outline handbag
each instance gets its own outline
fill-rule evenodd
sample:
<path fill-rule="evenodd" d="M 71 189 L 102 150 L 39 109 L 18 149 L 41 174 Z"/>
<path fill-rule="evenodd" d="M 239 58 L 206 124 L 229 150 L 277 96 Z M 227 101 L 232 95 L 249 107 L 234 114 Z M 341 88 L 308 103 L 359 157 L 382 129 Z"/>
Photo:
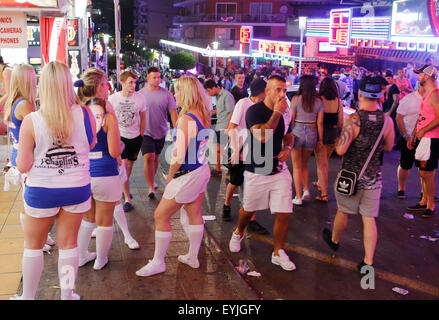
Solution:
<path fill-rule="evenodd" d="M 338 194 L 346 196 L 351 196 L 356 193 L 356 189 L 357 181 L 361 179 L 381 139 L 384 133 L 388 119 L 386 116 L 384 122 L 383 127 L 377 139 L 375 144 L 370 153 L 359 175 L 352 171 L 345 169 L 341 169 L 337 176 L 336 181 L 335 190 Z"/>

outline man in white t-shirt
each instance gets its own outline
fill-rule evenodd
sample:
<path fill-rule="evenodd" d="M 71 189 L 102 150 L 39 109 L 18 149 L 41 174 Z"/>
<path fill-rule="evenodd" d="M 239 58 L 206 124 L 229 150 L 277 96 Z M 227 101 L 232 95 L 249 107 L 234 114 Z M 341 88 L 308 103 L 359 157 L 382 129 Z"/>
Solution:
<path fill-rule="evenodd" d="M 413 166 L 415 159 L 415 153 L 416 149 L 411 150 L 407 148 L 407 142 L 410 138 L 416 126 L 420 110 L 423 95 L 425 94 L 425 89 L 421 86 L 418 90 L 409 94 L 402 99 L 399 103 L 398 110 L 397 108 L 396 122 L 402 137 L 400 142 L 401 148 L 400 164 L 397 171 L 398 179 L 398 186 L 397 197 L 401 199 L 406 198 L 405 191 L 405 186 L 410 170 Z"/>
<path fill-rule="evenodd" d="M 127 171 L 128 180 L 123 185 L 123 192 L 125 200 L 123 207 L 124 211 L 129 211 L 133 209 L 131 201 L 129 180 L 132 170 L 133 165 L 136 160 L 142 144 L 143 138 L 143 134 L 146 124 L 146 101 L 144 97 L 141 93 L 135 92 L 136 84 L 136 76 L 130 71 L 126 71 L 121 74 L 120 78 L 122 86 L 122 91 L 115 93 L 108 98 L 113 107 L 118 120 L 121 139 L 125 146 L 124 150 L 121 156 Z"/>
<path fill-rule="evenodd" d="M 247 128 L 245 118 L 247 110 L 253 105 L 265 99 L 265 94 L 266 82 L 260 78 L 253 81 L 250 86 L 251 93 L 250 97 L 240 99 L 235 106 L 227 131 L 230 138 L 230 142 L 232 150 L 230 173 L 230 181 L 227 187 L 222 219 L 225 221 L 231 221 L 231 200 L 237 187 L 243 185 L 245 166 L 243 162 L 247 153 L 248 148 L 246 144 L 247 136 Z M 260 234 L 265 234 L 269 232 L 255 220 L 255 216 L 254 214 L 248 226 L 248 231 Z"/>

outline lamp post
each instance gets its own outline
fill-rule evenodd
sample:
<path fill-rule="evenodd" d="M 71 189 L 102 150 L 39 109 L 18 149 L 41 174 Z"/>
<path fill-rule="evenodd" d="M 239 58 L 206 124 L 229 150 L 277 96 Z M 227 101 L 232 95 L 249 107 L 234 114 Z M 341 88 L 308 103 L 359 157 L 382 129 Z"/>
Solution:
<path fill-rule="evenodd" d="M 299 16 L 299 20 L 300 38 L 300 53 L 299 68 L 298 73 L 300 79 L 302 72 L 303 48 L 304 44 L 303 42 L 304 32 L 306 28 L 306 23 L 307 17 L 301 16 L 300 18 Z"/>
<path fill-rule="evenodd" d="M 216 74 L 216 59 L 217 51 L 219 43 L 216 41 L 212 43 L 214 51 L 214 58 L 213 65 L 214 73 L 214 77 Z"/>
<path fill-rule="evenodd" d="M 117 82 L 116 86 L 117 90 L 119 89 L 120 77 L 120 51 L 121 47 L 120 36 L 121 29 L 120 20 L 120 11 L 119 0 L 114 0 L 114 4 L 115 24 L 115 28 L 116 48 L 116 58 L 117 78 Z"/>
<path fill-rule="evenodd" d="M 108 78 L 108 68 L 109 70 L 108 61 L 108 48 L 110 36 L 111 35 L 105 34 L 103 36 L 104 40 L 105 48 L 104 56 L 105 55 L 106 72 L 107 80 Z"/>

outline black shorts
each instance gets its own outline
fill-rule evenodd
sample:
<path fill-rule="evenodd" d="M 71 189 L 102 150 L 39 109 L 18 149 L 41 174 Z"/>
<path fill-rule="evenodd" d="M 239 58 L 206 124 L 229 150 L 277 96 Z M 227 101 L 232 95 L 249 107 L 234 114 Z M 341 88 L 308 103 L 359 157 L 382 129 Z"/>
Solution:
<path fill-rule="evenodd" d="M 231 167 L 229 170 L 230 172 L 230 183 L 235 186 L 240 186 L 243 184 L 244 180 L 244 175 L 245 167 L 244 163 L 240 161 L 240 163 Z"/>
<path fill-rule="evenodd" d="M 133 139 L 126 139 L 128 138 L 121 137 L 121 141 L 125 144 L 125 147 L 121 155 L 121 159 L 126 159 L 130 161 L 136 161 L 137 159 L 138 154 L 142 145 L 143 138 L 141 134 L 139 136 Z"/>
<path fill-rule="evenodd" d="M 400 143 L 400 149 L 401 153 L 400 160 L 400 167 L 405 170 L 409 170 L 412 168 L 415 161 L 415 152 L 416 152 L 415 148 L 411 150 L 407 148 L 407 141 L 403 138 L 401 138 Z"/>
<path fill-rule="evenodd" d="M 439 148 L 439 138 L 431 138 L 431 150 L 430 159 L 426 161 L 421 161 L 415 160 L 415 164 L 417 168 L 418 167 L 420 171 L 433 171 L 438 168 Z"/>
<path fill-rule="evenodd" d="M 154 139 L 148 135 L 144 135 L 142 144 L 141 148 L 143 156 L 144 155 L 150 153 L 154 153 L 158 155 L 162 153 L 165 143 L 166 136 L 161 139 Z"/>

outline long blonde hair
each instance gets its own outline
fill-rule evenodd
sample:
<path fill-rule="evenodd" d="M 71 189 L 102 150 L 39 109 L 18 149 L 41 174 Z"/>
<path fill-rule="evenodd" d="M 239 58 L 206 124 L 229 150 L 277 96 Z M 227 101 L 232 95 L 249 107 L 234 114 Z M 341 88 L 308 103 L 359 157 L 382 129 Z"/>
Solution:
<path fill-rule="evenodd" d="M 4 118 L 5 121 L 10 121 L 11 117 L 12 107 L 16 99 L 20 96 L 26 100 L 32 105 L 35 105 L 36 97 L 36 76 L 35 71 L 33 67 L 27 64 L 20 64 L 15 66 L 12 72 L 10 84 L 10 92 L 5 105 Z"/>
<path fill-rule="evenodd" d="M 72 105 L 77 104 L 79 101 L 74 90 L 70 71 L 66 65 L 57 61 L 52 61 L 43 68 L 40 79 L 39 88 L 40 102 L 41 106 L 39 111 L 44 119 L 48 128 L 54 143 L 64 143 L 69 142 L 73 129 L 73 118 L 71 112 Z"/>
<path fill-rule="evenodd" d="M 175 89 L 179 94 L 179 101 L 181 109 L 179 116 L 180 117 L 187 113 L 190 109 L 194 109 L 199 112 L 202 116 L 203 123 L 208 125 L 210 128 L 210 116 L 207 111 L 206 106 L 207 108 L 206 94 L 204 89 L 198 79 L 192 76 L 188 76 L 186 77 L 182 77 L 176 80 L 174 85 Z"/>
<path fill-rule="evenodd" d="M 81 79 L 85 86 L 78 88 L 78 96 L 83 104 L 91 98 L 95 97 L 97 93 L 97 90 L 102 81 L 106 78 L 106 74 L 101 70 L 94 68 L 89 68 L 81 75 Z"/>

